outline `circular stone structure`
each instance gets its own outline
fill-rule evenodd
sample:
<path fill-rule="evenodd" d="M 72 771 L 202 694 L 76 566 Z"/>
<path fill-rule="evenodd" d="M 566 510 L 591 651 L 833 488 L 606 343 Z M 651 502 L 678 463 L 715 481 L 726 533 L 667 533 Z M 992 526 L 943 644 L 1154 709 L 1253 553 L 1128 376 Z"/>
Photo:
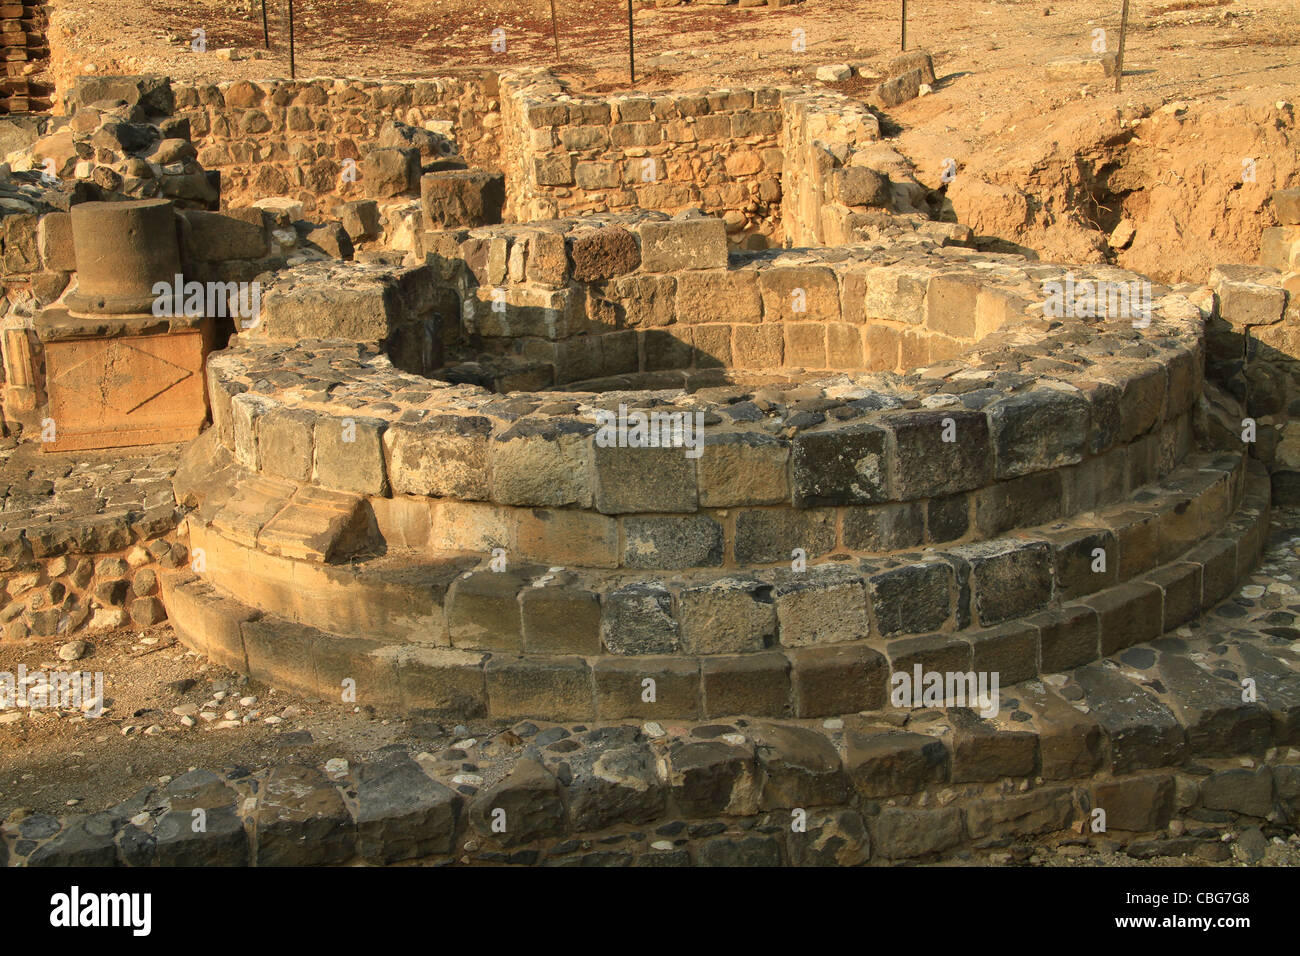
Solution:
<path fill-rule="evenodd" d="M 292 295 L 275 302 L 257 337 L 210 357 L 208 375 L 215 427 L 191 447 L 175 481 L 196 565 L 165 580 L 172 622 L 187 644 L 261 681 L 329 698 L 354 681 L 358 699 L 382 709 L 552 719 L 818 717 L 883 708 L 894 672 L 995 672 L 1003 686 L 1087 663 L 1174 629 L 1222 599 L 1259 556 L 1269 487 L 1240 451 L 1214 447 L 1214 410 L 1202 398 L 1204 317 L 1191 292 L 1153 287 L 1144 320 L 1045 316 L 1043 283 L 1143 281 L 1113 268 L 1073 270 L 957 248 L 861 246 L 736 255 L 707 269 L 655 253 L 677 221 L 653 220 L 636 235 L 640 260 L 616 276 L 574 279 L 585 250 L 571 228 L 516 227 L 516 241 L 486 256 L 521 254 L 522 287 L 506 285 L 507 310 L 475 311 L 499 286 L 474 281 L 474 262 L 440 253 L 433 284 L 459 300 L 447 366 L 423 376 L 394 367 L 391 335 L 363 343 L 332 338 L 274 341 L 277 323 L 304 332 Z M 561 282 L 526 299 L 534 257 L 556 259 Z M 747 357 L 746 342 L 781 346 L 764 369 Z"/>

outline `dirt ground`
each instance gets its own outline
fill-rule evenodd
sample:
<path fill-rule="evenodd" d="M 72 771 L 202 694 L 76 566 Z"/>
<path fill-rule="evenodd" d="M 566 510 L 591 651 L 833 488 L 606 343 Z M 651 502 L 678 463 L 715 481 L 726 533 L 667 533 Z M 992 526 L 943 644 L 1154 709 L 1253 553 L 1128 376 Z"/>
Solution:
<path fill-rule="evenodd" d="M 354 764 L 395 741 L 433 750 L 449 745 L 457 728 L 419 719 L 388 719 L 368 711 L 293 696 L 257 685 L 183 648 L 165 624 L 144 630 L 126 628 L 87 639 L 92 645 L 89 655 L 70 664 L 58 661 L 59 642 L 0 643 L 0 673 L 17 675 L 21 664 L 31 673 L 43 668 L 103 675 L 104 710 L 100 716 L 84 716 L 75 709 L 0 709 L 0 819 L 17 807 L 56 814 L 105 810 L 161 777 L 174 777 L 196 768 L 262 767 L 290 757 L 318 764 L 339 756 Z M 475 721 L 458 734 L 483 733 L 491 724 Z M 190 712 L 190 725 L 174 709 Z"/>

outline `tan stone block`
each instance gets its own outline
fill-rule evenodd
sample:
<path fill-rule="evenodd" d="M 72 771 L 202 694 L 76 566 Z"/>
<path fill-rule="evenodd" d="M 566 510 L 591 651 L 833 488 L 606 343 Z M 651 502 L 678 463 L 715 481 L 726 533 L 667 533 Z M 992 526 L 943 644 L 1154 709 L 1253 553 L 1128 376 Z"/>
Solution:
<path fill-rule="evenodd" d="M 957 338 L 974 339 L 976 332 L 976 307 L 981 285 L 977 278 L 966 275 L 936 275 L 929 280 L 926 298 L 926 328 Z"/>
<path fill-rule="evenodd" d="M 765 322 L 836 321 L 840 319 L 840 295 L 835 273 L 826 266 L 779 266 L 762 270 L 759 280 Z"/>
<path fill-rule="evenodd" d="M 699 665 L 691 661 L 674 658 L 647 656 L 623 659 L 606 657 L 597 661 L 593 670 L 596 698 L 597 720 L 673 718 L 678 719 L 697 719 L 700 715 L 700 680 Z"/>
<path fill-rule="evenodd" d="M 828 367 L 833 369 L 856 370 L 864 367 L 862 331 L 858 326 L 841 323 L 830 323 L 827 327 L 827 357 Z"/>
<path fill-rule="evenodd" d="M 731 340 L 732 326 L 724 324 L 694 325 L 693 331 L 694 365 L 698 368 L 727 368 L 732 366 Z"/>
<path fill-rule="evenodd" d="M 826 369 L 826 326 L 821 323 L 794 323 L 784 327 L 785 340 L 784 355 L 786 367 L 799 367 L 809 369 Z"/>
<path fill-rule="evenodd" d="M 924 332 L 905 331 L 902 336 L 901 341 L 900 368 L 906 369 L 924 366 L 929 363 L 929 335 Z"/>
<path fill-rule="evenodd" d="M 516 522 L 516 547 L 522 560 L 588 567 L 614 568 L 618 565 L 618 528 L 616 519 L 595 513 L 566 509 L 512 509 Z"/>
<path fill-rule="evenodd" d="M 582 658 L 561 657 L 536 660 L 493 657 L 485 667 L 490 716 L 496 717 L 549 719 L 553 720 L 594 719 L 593 681 L 590 668 Z"/>
<path fill-rule="evenodd" d="M 435 503 L 428 497 L 397 495 L 391 498 L 372 498 L 367 502 L 374 516 L 380 537 L 391 547 L 420 550 L 428 549 L 431 540 Z"/>
<path fill-rule="evenodd" d="M 866 369 L 870 371 L 893 371 L 900 368 L 901 358 L 902 335 L 898 330 L 888 326 L 877 324 L 872 324 L 865 327 L 863 331 Z"/>
<path fill-rule="evenodd" d="M 489 553 L 495 548 L 504 548 L 508 552 L 514 547 L 516 523 L 513 519 L 512 509 L 490 503 L 464 502 L 448 500 L 435 503 L 431 548 L 436 551 L 462 551 Z"/>
<path fill-rule="evenodd" d="M 741 369 L 773 370 L 782 367 L 784 352 L 784 339 L 781 327 L 777 325 L 765 325 L 754 326 L 741 324 L 733 327 L 732 353 L 734 367 Z"/>
<path fill-rule="evenodd" d="M 762 321 L 762 311 L 756 272 L 752 270 L 685 271 L 677 278 L 676 321 L 687 324 L 722 321 L 737 323 Z"/>
<path fill-rule="evenodd" d="M 790 501 L 789 466 L 790 449 L 788 443 L 770 436 L 750 432 L 738 433 L 710 433 L 705 436 L 703 450 L 697 462 L 699 502 L 702 507 L 723 507 L 785 503 Z"/>

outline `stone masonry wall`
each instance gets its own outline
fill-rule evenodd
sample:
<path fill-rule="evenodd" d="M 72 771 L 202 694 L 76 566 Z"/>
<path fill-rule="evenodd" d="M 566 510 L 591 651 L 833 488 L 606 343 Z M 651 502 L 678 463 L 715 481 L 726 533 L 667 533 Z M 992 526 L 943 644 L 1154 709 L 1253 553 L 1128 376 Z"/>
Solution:
<path fill-rule="evenodd" d="M 781 125 L 781 91 L 773 88 L 616 97 L 566 96 L 553 77 L 538 74 L 502 77 L 503 146 L 509 198 L 507 218 L 520 221 L 641 208 L 673 213 L 695 205 L 723 219 L 732 244 L 758 249 L 779 242 L 781 233 L 780 180 L 783 158 L 776 139 Z"/>
<path fill-rule="evenodd" d="M 295 81 L 239 82 L 215 84 L 174 84 L 177 116 L 188 118 L 201 165 L 221 173 L 223 206 L 241 206 L 266 197 L 289 196 L 302 202 L 305 212 L 328 212 L 340 202 L 364 197 L 364 182 L 342 180 L 346 160 L 361 161 L 386 123 L 391 120 L 452 135 L 463 158 L 472 165 L 498 166 L 500 125 L 496 73 L 478 71 L 429 80 L 381 82 L 330 78 Z"/>

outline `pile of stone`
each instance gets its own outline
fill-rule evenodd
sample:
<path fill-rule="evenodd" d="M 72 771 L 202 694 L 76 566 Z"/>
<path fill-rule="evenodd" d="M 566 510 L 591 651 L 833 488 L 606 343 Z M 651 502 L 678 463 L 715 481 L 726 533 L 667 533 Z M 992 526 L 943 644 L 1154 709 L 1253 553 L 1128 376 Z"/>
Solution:
<path fill-rule="evenodd" d="M 219 177 L 204 170 L 197 160 L 188 120 L 173 117 L 174 102 L 169 81 L 164 77 L 82 77 L 68 98 L 71 116 L 54 120 L 50 131 L 32 145 L 31 165 L 50 179 L 72 179 L 88 182 L 104 191 L 134 198 L 168 197 L 184 207 L 216 209 L 220 201 Z"/>

